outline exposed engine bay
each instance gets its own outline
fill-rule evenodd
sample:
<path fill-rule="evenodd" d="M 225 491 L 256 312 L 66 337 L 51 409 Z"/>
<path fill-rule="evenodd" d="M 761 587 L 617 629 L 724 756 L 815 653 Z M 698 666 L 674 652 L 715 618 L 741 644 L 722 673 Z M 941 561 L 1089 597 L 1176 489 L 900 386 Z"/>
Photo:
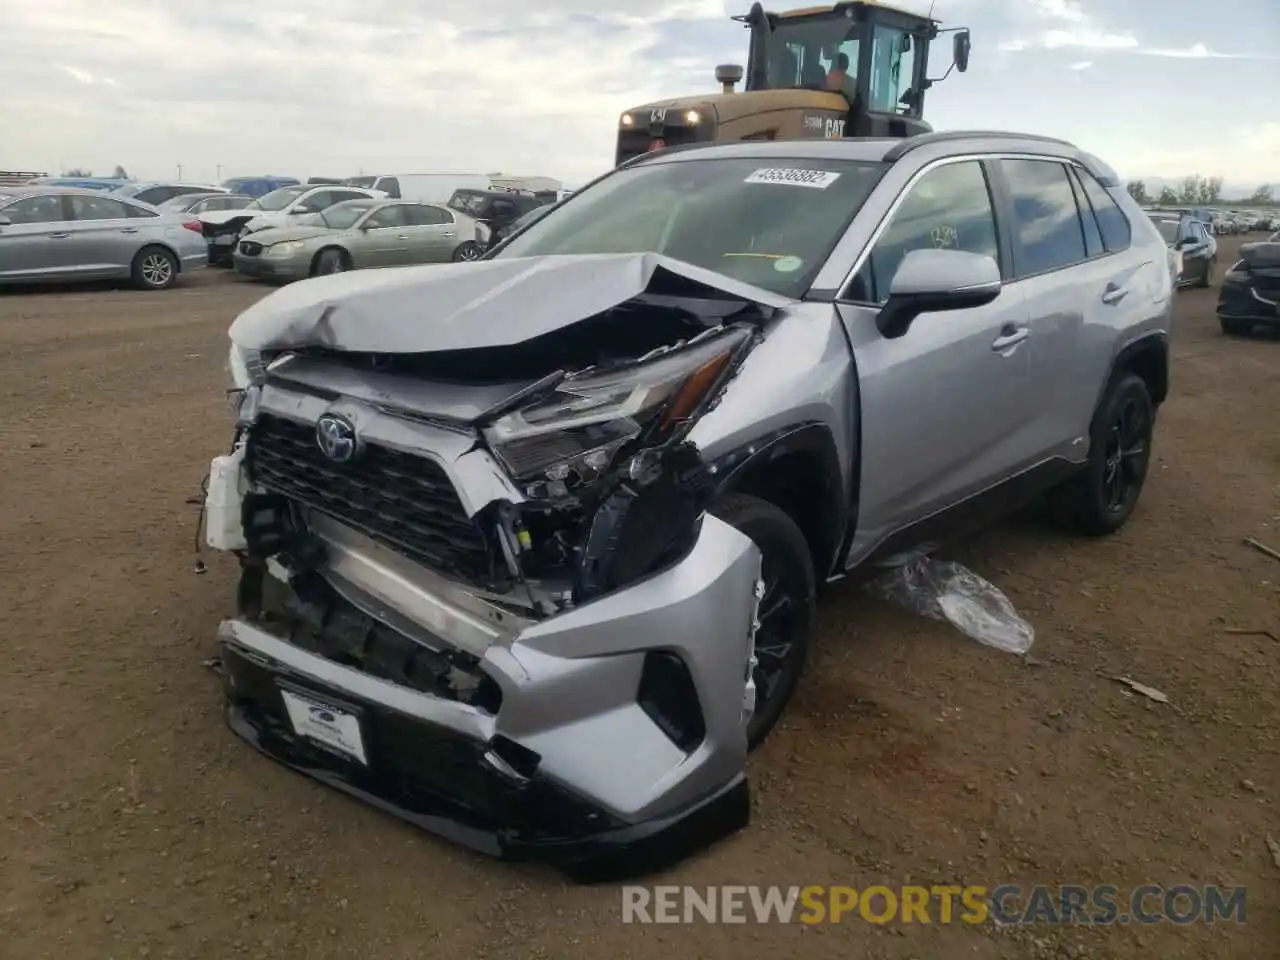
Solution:
<path fill-rule="evenodd" d="M 594 313 L 514 343 L 483 335 L 474 346 L 455 335 L 450 349 L 405 351 L 345 350 L 331 303 L 316 312 L 310 336 L 300 337 L 299 323 L 264 349 L 234 347 L 253 382 L 240 395 L 238 442 L 248 478 L 257 490 L 245 500 L 246 555 L 262 559 L 283 551 L 298 561 L 317 548 L 304 544 L 307 511 L 325 514 L 516 613 L 537 619 L 594 599 L 666 565 L 690 549 L 712 490 L 713 478 L 686 436 L 697 419 L 714 406 L 776 307 L 707 284 L 696 268 L 649 263 L 643 288 Z M 461 456 L 483 450 L 501 470 L 507 494 L 465 504 L 428 443 L 420 452 L 403 438 L 386 442 L 363 436 L 362 410 L 448 434 Z M 333 404 L 315 423 L 289 417 L 287 396 L 295 392 Z M 633 268 L 637 256 L 603 259 Z M 375 340 L 363 326 L 357 340 Z M 389 341 L 408 339 L 398 330 Z"/>

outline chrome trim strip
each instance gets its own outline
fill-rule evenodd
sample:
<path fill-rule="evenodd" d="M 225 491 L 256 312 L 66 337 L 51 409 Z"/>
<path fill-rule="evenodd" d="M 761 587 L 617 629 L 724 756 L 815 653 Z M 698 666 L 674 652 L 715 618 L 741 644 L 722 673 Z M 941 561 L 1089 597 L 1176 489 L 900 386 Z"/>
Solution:
<path fill-rule="evenodd" d="M 1252 287 L 1250 287 L 1250 292 L 1253 298 L 1259 302 L 1274 307 L 1280 306 L 1280 303 L 1266 298 L 1262 296 Z"/>
<path fill-rule="evenodd" d="M 485 601 L 462 586 L 406 558 L 325 515 L 309 510 L 306 521 L 309 530 L 325 542 L 326 558 L 320 573 L 334 578 L 334 585 L 341 593 L 343 585 L 350 585 L 364 595 L 361 599 L 386 606 L 421 629 L 460 649 L 480 658 L 493 643 L 509 644 L 522 630 L 533 622 Z M 377 617 L 377 612 L 365 610 Z"/>

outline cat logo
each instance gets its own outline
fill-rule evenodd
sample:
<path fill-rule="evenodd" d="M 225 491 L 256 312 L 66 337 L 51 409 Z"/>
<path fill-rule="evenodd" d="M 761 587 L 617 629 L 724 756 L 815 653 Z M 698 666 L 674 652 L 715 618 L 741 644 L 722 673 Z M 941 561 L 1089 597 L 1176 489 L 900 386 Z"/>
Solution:
<path fill-rule="evenodd" d="M 845 118 L 830 118 L 825 121 L 825 134 L 826 138 L 841 138 L 844 136 Z"/>
<path fill-rule="evenodd" d="M 666 108 L 656 108 L 651 110 L 650 121 L 651 124 L 665 124 Z"/>

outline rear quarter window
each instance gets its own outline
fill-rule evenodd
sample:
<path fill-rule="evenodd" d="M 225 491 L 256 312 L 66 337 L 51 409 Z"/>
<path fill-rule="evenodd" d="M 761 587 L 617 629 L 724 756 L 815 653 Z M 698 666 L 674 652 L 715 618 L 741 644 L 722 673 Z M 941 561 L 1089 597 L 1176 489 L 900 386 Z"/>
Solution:
<path fill-rule="evenodd" d="M 1088 171 L 1077 169 L 1077 173 L 1096 218 L 1106 250 L 1111 253 L 1128 249 L 1132 242 L 1132 227 L 1125 213 L 1107 191 Z"/>

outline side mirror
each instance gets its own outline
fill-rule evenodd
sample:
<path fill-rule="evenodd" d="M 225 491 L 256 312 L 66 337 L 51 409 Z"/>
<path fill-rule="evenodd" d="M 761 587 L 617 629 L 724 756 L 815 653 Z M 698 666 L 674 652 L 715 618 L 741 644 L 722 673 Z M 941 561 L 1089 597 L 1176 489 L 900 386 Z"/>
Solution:
<path fill-rule="evenodd" d="M 903 259 L 892 280 L 888 299 L 877 316 L 877 326 L 883 336 L 892 339 L 904 335 L 914 320 L 922 313 L 979 307 L 992 302 L 1000 295 L 1002 286 L 999 268 L 995 260 L 989 256 L 956 250 L 919 249 L 909 252 Z"/>
<path fill-rule="evenodd" d="M 956 69 L 963 74 L 967 69 L 971 47 L 970 34 L 968 30 L 961 30 L 954 35 L 953 42 L 953 59 Z"/>

